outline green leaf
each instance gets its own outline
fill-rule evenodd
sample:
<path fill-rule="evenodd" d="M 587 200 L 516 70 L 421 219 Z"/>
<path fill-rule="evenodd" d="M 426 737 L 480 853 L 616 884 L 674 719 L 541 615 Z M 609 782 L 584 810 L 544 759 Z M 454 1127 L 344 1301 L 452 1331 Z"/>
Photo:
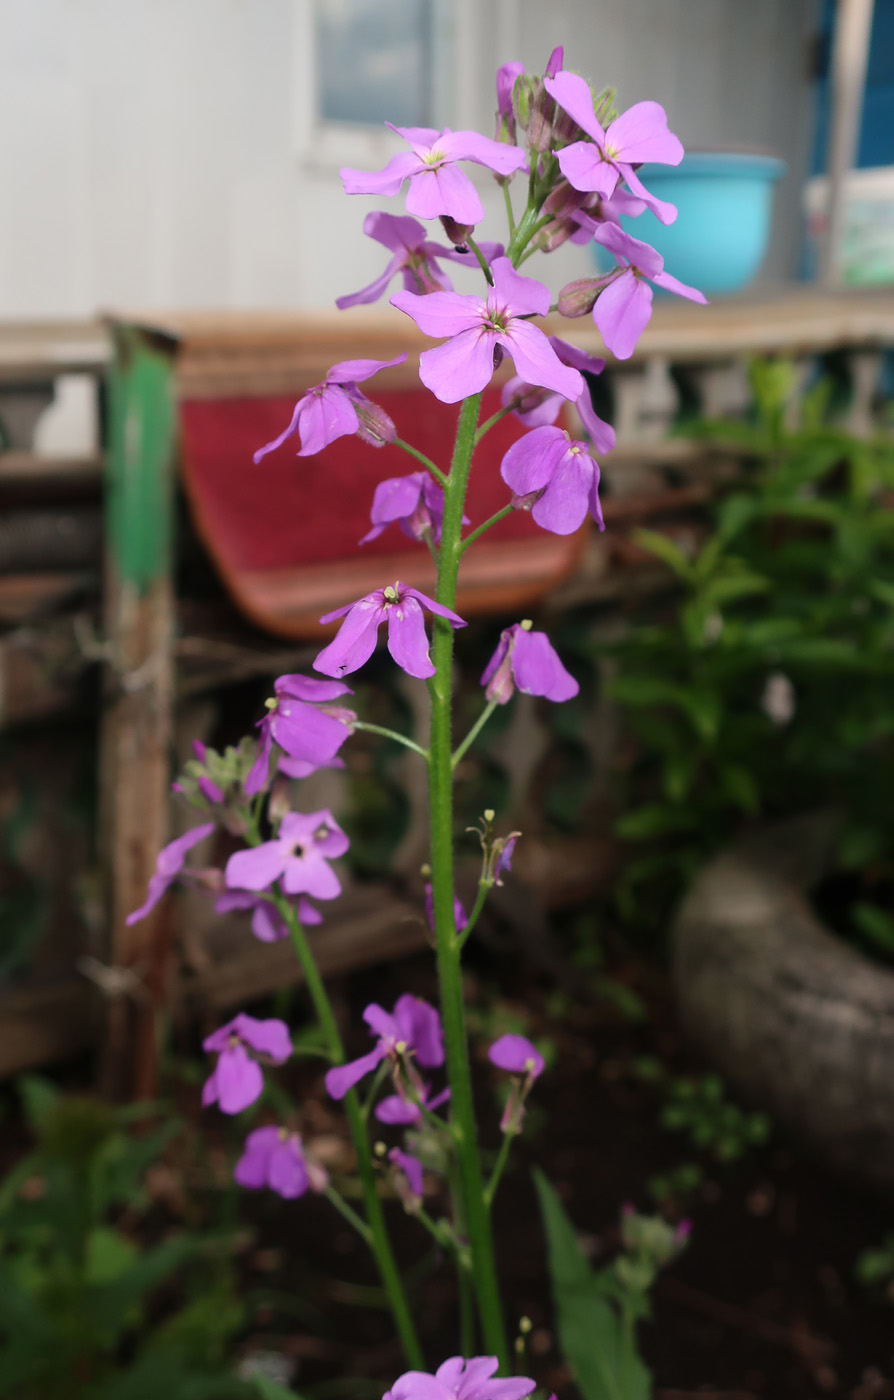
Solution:
<path fill-rule="evenodd" d="M 633 533 L 633 543 L 662 560 L 683 581 L 688 581 L 692 576 L 692 564 L 683 550 L 666 535 L 651 530 L 639 529 Z"/>
<path fill-rule="evenodd" d="M 297 1393 L 266 1376 L 259 1374 L 252 1377 L 252 1383 L 260 1396 L 262 1400 L 301 1400 Z"/>
<path fill-rule="evenodd" d="M 627 840 L 644 840 L 673 832 L 689 830 L 695 826 L 698 817 L 689 809 L 675 805 L 649 804 L 626 814 L 615 823 L 614 829 L 618 835 Z"/>
<path fill-rule="evenodd" d="M 100 1226 L 90 1232 L 86 1239 L 85 1280 L 88 1284 L 105 1284 L 117 1278 L 128 1270 L 136 1257 L 136 1247 L 122 1234 L 113 1228 Z"/>
<path fill-rule="evenodd" d="M 852 906 L 851 913 L 854 924 L 867 942 L 878 951 L 889 956 L 894 955 L 894 917 L 875 904 L 859 901 Z"/>
<path fill-rule="evenodd" d="M 60 1092 L 49 1080 L 37 1075 L 22 1075 L 16 1083 L 21 1099 L 24 1113 L 30 1127 L 38 1135 L 51 1119 L 55 1113 L 61 1097 Z"/>
<path fill-rule="evenodd" d="M 628 1341 L 614 1308 L 605 1296 L 604 1285 L 599 1276 L 593 1273 L 578 1243 L 573 1226 L 558 1196 L 541 1172 L 535 1170 L 534 1174 L 547 1240 L 549 1266 L 560 1348 L 571 1367 L 584 1400 L 649 1400 L 651 1386 L 649 1373 Z"/>

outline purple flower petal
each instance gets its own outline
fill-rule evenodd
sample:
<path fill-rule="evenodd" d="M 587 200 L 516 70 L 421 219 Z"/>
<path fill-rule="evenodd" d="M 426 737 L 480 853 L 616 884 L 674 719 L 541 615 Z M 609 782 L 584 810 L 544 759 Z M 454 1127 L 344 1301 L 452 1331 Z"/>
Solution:
<path fill-rule="evenodd" d="M 290 895 L 307 894 L 322 900 L 337 898 L 341 891 L 340 881 L 322 854 L 316 850 L 312 849 L 301 856 L 293 856 L 287 861 L 282 880 L 284 890 Z"/>
<path fill-rule="evenodd" d="M 374 1070 L 385 1056 L 387 1050 L 379 1043 L 367 1054 L 343 1065 L 334 1067 L 326 1072 L 325 1083 L 327 1092 L 333 1099 L 340 1100 L 366 1075 Z"/>
<path fill-rule="evenodd" d="M 517 686 L 522 692 L 536 696 L 542 696 L 554 702 L 563 702 L 579 694 L 579 685 L 562 664 L 545 633 L 529 631 L 519 628 L 515 638 L 512 654 L 512 665 Z"/>
<path fill-rule="evenodd" d="M 417 1124 L 422 1118 L 420 1108 L 395 1094 L 387 1097 L 379 1102 L 375 1110 L 375 1115 L 378 1121 L 389 1126 L 405 1126 Z"/>
<path fill-rule="evenodd" d="M 500 142 L 471 130 L 455 131 L 441 136 L 439 144 L 451 160 L 467 159 L 484 166 L 496 173 L 506 176 L 524 168 L 526 164 L 525 154 L 519 148 Z"/>
<path fill-rule="evenodd" d="M 675 294 L 700 304 L 707 304 L 707 300 L 702 292 L 682 282 L 665 271 L 661 271 L 653 276 L 651 280 L 656 285 Z"/>
<path fill-rule="evenodd" d="M 582 525 L 588 512 L 591 486 L 595 465 L 582 443 L 571 442 L 555 468 L 550 481 L 541 497 L 532 507 L 532 517 L 541 528 L 563 536 L 573 533 Z"/>
<path fill-rule="evenodd" d="M 308 1176 L 302 1152 L 295 1134 L 290 1134 L 285 1141 L 280 1141 L 270 1154 L 268 1173 L 268 1183 L 271 1189 L 285 1199 L 295 1199 L 305 1193 L 308 1187 Z"/>
<path fill-rule="evenodd" d="M 661 163 L 675 166 L 683 159 L 684 149 L 678 138 L 668 129 L 665 109 L 655 101 L 641 101 L 625 111 L 611 124 L 606 133 L 606 144 L 618 160 L 628 164 L 638 165 L 647 162 Z"/>
<path fill-rule="evenodd" d="M 257 1099 L 263 1091 L 263 1075 L 258 1065 L 250 1058 L 240 1043 L 222 1051 L 213 1074 L 206 1083 L 202 1104 L 216 1101 L 222 1112 L 233 1115 L 241 1112 Z"/>
<path fill-rule="evenodd" d="M 376 1003 L 367 1005 L 363 1013 L 363 1018 L 369 1028 L 381 1038 L 391 1038 L 400 1039 L 403 1033 L 397 1023 L 394 1016 Z"/>
<path fill-rule="evenodd" d="M 301 446 L 297 455 L 302 456 L 314 455 L 339 437 L 357 433 L 359 422 L 355 407 L 340 385 L 325 385 L 322 390 L 311 391 L 305 400 L 305 406 L 300 423 Z"/>
<path fill-rule="evenodd" d="M 332 676 L 339 676 L 357 670 L 369 659 L 376 647 L 378 628 L 385 615 L 384 605 L 377 593 L 350 606 L 342 626 L 333 641 L 319 653 L 313 663 L 314 669 Z M 320 621 L 330 620 L 331 613 Z"/>
<path fill-rule="evenodd" d="M 227 887 L 259 891 L 265 890 L 281 876 L 285 867 L 286 855 L 279 841 L 274 840 L 236 852 L 229 858 L 225 871 L 225 878 Z"/>
<path fill-rule="evenodd" d="M 651 245 L 630 235 L 613 222 L 596 225 L 593 232 L 593 239 L 615 255 L 617 259 L 622 259 L 651 279 L 663 269 L 663 258 Z"/>
<path fill-rule="evenodd" d="M 432 167 L 416 174 L 411 178 L 406 203 L 408 212 L 426 219 L 433 219 L 443 214 L 453 218 L 459 223 L 475 225 L 484 219 L 484 210 L 477 192 L 469 177 L 453 164 L 445 164 L 438 167 Z"/>
<path fill-rule="evenodd" d="M 405 1152 L 398 1148 L 392 1148 L 388 1154 L 389 1161 L 404 1173 L 411 1192 L 415 1196 L 421 1198 L 424 1190 L 424 1180 L 422 1163 L 414 1156 Z"/>
<path fill-rule="evenodd" d="M 252 933 L 261 941 L 270 943 L 283 940 L 289 936 L 289 931 L 282 916 L 272 903 L 263 899 L 255 905 L 251 922 Z"/>
<path fill-rule="evenodd" d="M 395 1017 L 408 1042 L 415 1048 L 418 1062 L 425 1068 L 436 1068 L 444 1064 L 443 1032 L 440 1015 L 428 1002 L 405 993 L 395 1004 Z"/>
<path fill-rule="evenodd" d="M 377 194 L 385 196 L 397 195 L 403 182 L 418 169 L 419 159 L 413 152 L 399 152 L 393 156 L 384 169 L 379 172 L 366 172 L 344 167 L 339 171 L 346 194 Z"/>
<path fill-rule="evenodd" d="M 260 1189 L 268 1184 L 269 1163 L 271 1154 L 282 1142 L 280 1130 L 274 1126 L 265 1126 L 250 1133 L 245 1142 L 243 1151 L 234 1169 L 234 1178 L 239 1184 L 248 1189 Z"/>
<path fill-rule="evenodd" d="M 399 603 L 390 607 L 388 621 L 388 649 L 393 659 L 407 674 L 420 679 L 428 679 L 437 673 L 430 659 L 423 612 L 417 600 L 410 596 L 404 596 Z"/>
<path fill-rule="evenodd" d="M 592 95 L 588 84 L 583 78 L 573 72 L 563 71 L 552 77 L 545 77 L 544 82 L 545 88 L 558 104 L 591 138 L 599 148 L 604 148 L 605 134 L 595 115 Z"/>
<path fill-rule="evenodd" d="M 506 1034 L 493 1043 L 488 1052 L 488 1058 L 496 1067 L 518 1074 L 529 1074 L 534 1078 L 540 1075 L 544 1068 L 544 1059 L 531 1041 L 517 1034 Z"/>
<path fill-rule="evenodd" d="M 621 173 L 630 191 L 636 196 L 654 213 L 661 223 L 669 225 L 676 221 L 678 213 L 676 206 L 669 202 L 663 201 L 650 193 L 642 184 L 632 166 L 624 164 L 621 168 Z"/>
<path fill-rule="evenodd" d="M 504 455 L 500 468 L 501 477 L 516 495 L 523 496 L 545 488 L 566 451 L 570 441 L 567 434 L 561 429 L 552 427 L 542 427 L 533 430 L 514 443 Z"/>
<path fill-rule="evenodd" d="M 424 296 L 406 291 L 399 291 L 390 298 L 390 303 L 412 318 L 424 334 L 434 337 L 453 336 L 471 328 L 477 329 L 482 325 L 486 312 L 486 303 L 480 298 L 452 292 L 436 292 Z"/>
<path fill-rule="evenodd" d="M 491 380 L 494 371 L 493 354 L 497 336 L 481 327 L 459 332 L 439 347 L 421 352 L 419 370 L 420 380 L 442 403 L 456 403 L 483 390 Z"/>
<path fill-rule="evenodd" d="M 606 345 L 618 359 L 627 359 L 633 354 L 640 336 L 652 316 L 652 291 L 648 284 L 629 269 L 600 293 L 593 310 L 593 319 Z"/>
<path fill-rule="evenodd" d="M 584 391 L 584 382 L 578 370 L 563 365 L 552 348 L 546 335 L 536 327 L 526 321 L 514 318 L 505 334 L 498 335 L 497 339 L 508 351 L 519 374 L 529 383 L 554 390 L 570 400 L 576 400 Z"/>
<path fill-rule="evenodd" d="M 332 367 L 327 376 L 327 383 L 340 385 L 361 383 L 383 369 L 403 364 L 408 358 L 405 352 L 393 358 L 385 361 L 366 358 L 340 362 Z"/>

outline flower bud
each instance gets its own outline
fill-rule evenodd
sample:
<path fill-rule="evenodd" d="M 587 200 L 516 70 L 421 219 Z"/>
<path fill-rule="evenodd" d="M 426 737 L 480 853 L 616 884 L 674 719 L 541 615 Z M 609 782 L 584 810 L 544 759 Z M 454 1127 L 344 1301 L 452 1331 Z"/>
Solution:
<path fill-rule="evenodd" d="M 569 318 L 578 318 L 590 313 L 604 284 L 604 279 L 592 278 L 582 278 L 568 284 L 559 292 L 558 309 L 560 314 Z"/>
<path fill-rule="evenodd" d="M 579 210 L 591 196 L 585 193 L 575 190 L 568 180 L 562 178 L 550 192 L 543 204 L 544 212 L 548 213 L 559 219 L 566 219 Z"/>
<path fill-rule="evenodd" d="M 358 392 L 351 400 L 356 411 L 359 424 L 357 434 L 363 441 L 377 447 L 394 442 L 397 436 L 396 426 L 384 410 Z"/>
<path fill-rule="evenodd" d="M 511 505 L 514 510 L 530 511 L 535 503 L 541 498 L 544 493 L 545 487 L 531 492 L 521 496 L 513 494 L 511 501 Z"/>
<path fill-rule="evenodd" d="M 466 249 L 467 241 L 474 233 L 475 225 L 461 224 L 449 216 L 441 214 L 439 218 L 445 234 L 453 245 L 462 249 Z"/>
<path fill-rule="evenodd" d="M 522 129 L 526 132 L 530 120 L 535 96 L 540 86 L 540 79 L 522 74 L 515 81 L 512 92 L 512 104 L 515 120 Z"/>

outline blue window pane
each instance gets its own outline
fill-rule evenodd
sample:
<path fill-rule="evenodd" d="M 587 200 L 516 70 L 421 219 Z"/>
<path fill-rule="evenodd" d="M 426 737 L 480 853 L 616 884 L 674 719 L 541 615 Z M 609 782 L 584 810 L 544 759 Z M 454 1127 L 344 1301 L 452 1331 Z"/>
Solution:
<path fill-rule="evenodd" d="M 431 126 L 431 88 L 432 0 L 327 0 L 316 9 L 316 36 L 320 114 L 324 121 L 378 125 L 387 120 L 399 126 Z"/>

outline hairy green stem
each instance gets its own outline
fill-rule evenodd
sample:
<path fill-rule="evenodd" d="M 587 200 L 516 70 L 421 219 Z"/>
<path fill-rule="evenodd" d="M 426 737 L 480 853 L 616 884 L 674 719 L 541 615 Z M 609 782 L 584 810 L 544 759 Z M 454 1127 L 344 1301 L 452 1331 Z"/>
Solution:
<path fill-rule="evenodd" d="M 479 884 L 477 897 L 464 928 L 457 936 L 457 946 L 461 950 L 474 930 L 475 926 L 482 911 L 493 882 L 481 880 Z"/>
<path fill-rule="evenodd" d="M 479 427 L 476 434 L 475 443 L 476 447 L 489 430 L 510 413 L 513 411 L 512 406 L 502 408 L 496 412 Z"/>
<path fill-rule="evenodd" d="M 489 1181 L 485 1191 L 485 1198 L 486 1206 L 490 1209 L 498 1186 L 508 1159 L 514 1133 L 506 1132 L 503 1136 L 501 1147 Z"/>
<path fill-rule="evenodd" d="M 431 655 L 437 674 L 428 682 L 431 700 L 429 779 L 432 890 L 438 974 L 448 1076 L 451 1089 L 451 1113 L 458 1164 L 458 1187 L 469 1237 L 474 1282 L 483 1342 L 487 1351 L 497 1355 L 505 1372 L 509 1365 L 489 1216 L 484 1200 L 484 1187 L 479 1156 L 467 1041 L 460 952 L 457 946 L 454 911 L 453 840 L 453 772 L 451 742 L 453 632 L 446 620 L 435 617 Z M 462 518 L 481 402 L 480 393 L 462 402 L 450 475 L 446 487 L 436 598 L 441 605 L 454 610 L 461 549 Z"/>
<path fill-rule="evenodd" d="M 381 1202 L 378 1195 L 375 1171 L 362 1110 L 356 1093 L 352 1088 L 346 1096 L 344 1102 L 356 1154 L 362 1189 L 370 1247 L 375 1257 L 388 1301 L 407 1361 L 413 1369 L 424 1368 L 424 1358 L 403 1285 L 391 1247 Z M 287 923 L 293 948 L 300 964 L 317 1017 L 335 1063 L 343 1064 L 345 1059 L 343 1046 L 330 1001 L 303 929 L 289 901 L 282 895 L 276 901 L 278 910 Z"/>
<path fill-rule="evenodd" d="M 389 728 L 365 721 L 352 721 L 352 729 L 378 734 L 402 745 L 415 752 L 428 762 L 429 756 L 428 751 L 411 739 Z"/>
<path fill-rule="evenodd" d="M 515 230 L 515 221 L 508 181 L 504 181 L 502 186 L 509 230 L 511 237 Z"/>
<path fill-rule="evenodd" d="M 371 1248 L 372 1246 L 372 1236 L 368 1226 L 345 1200 L 333 1186 L 327 1185 L 324 1193 L 329 1201 L 342 1216 Z"/>

